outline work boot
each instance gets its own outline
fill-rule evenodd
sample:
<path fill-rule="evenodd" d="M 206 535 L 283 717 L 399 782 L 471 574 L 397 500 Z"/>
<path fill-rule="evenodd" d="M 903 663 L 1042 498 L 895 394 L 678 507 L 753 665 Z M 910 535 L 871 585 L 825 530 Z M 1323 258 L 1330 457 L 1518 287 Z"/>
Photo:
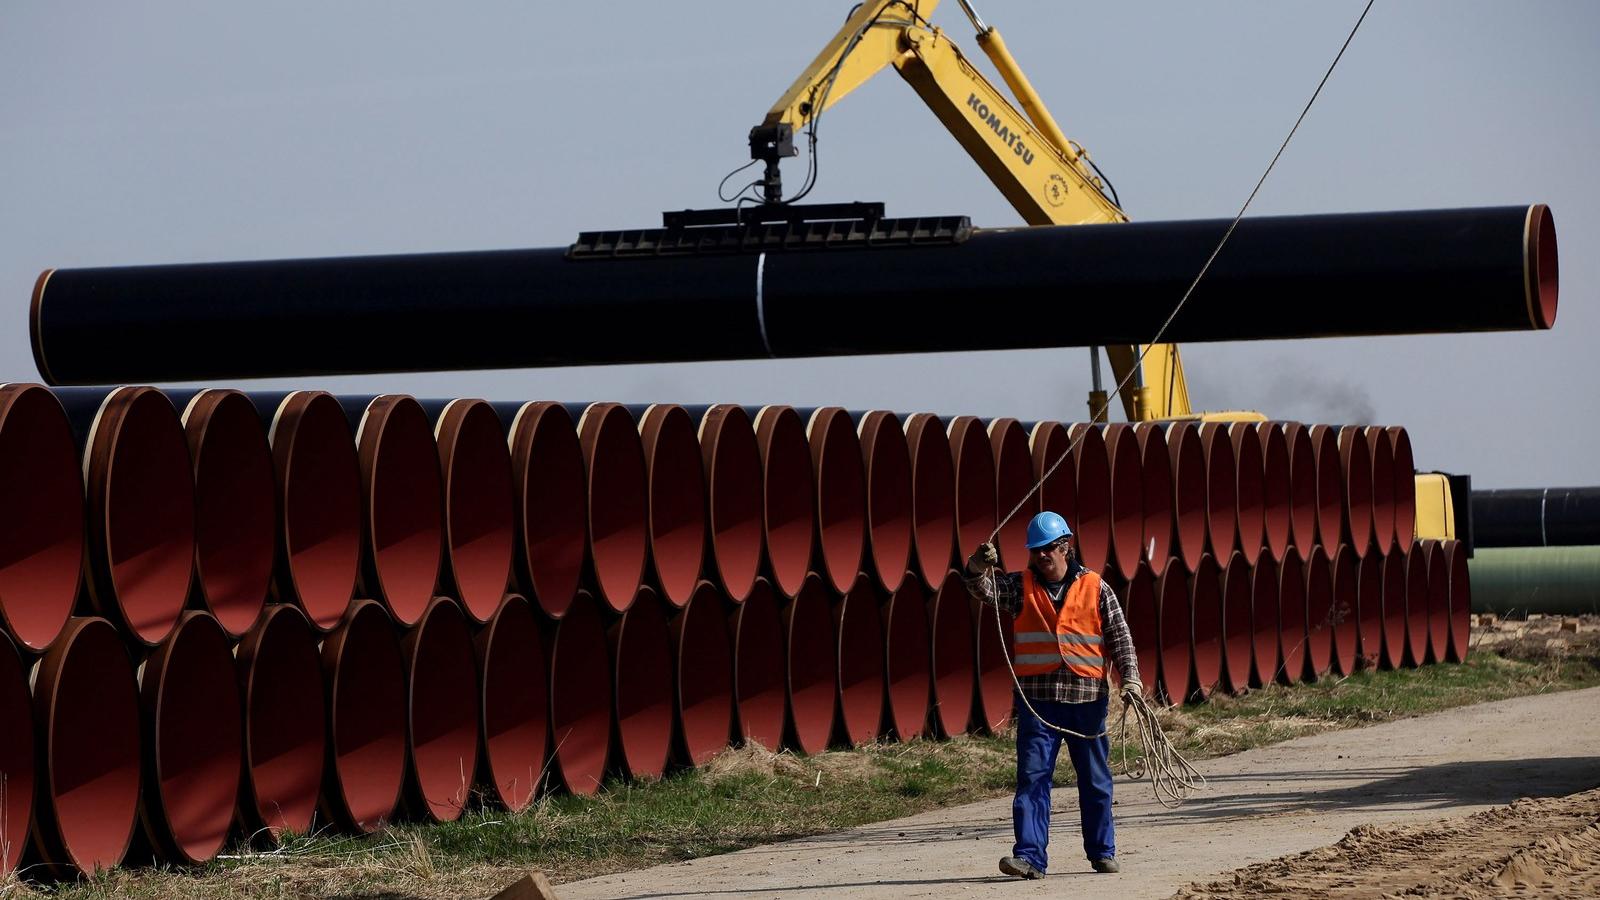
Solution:
<path fill-rule="evenodd" d="M 999 862 L 999 871 L 1007 875 L 1024 879 L 1039 879 L 1044 877 L 1045 873 L 1035 867 L 1025 859 L 1014 856 L 1005 856 Z"/>
<path fill-rule="evenodd" d="M 1115 858 L 1104 858 L 1092 861 L 1092 866 L 1095 872 L 1110 874 L 1120 872 L 1120 866 Z"/>

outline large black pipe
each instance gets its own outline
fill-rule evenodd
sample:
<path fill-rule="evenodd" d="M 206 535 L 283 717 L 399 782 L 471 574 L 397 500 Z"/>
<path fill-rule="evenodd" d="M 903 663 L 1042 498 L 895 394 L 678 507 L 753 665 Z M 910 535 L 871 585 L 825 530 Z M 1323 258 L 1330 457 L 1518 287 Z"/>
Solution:
<path fill-rule="evenodd" d="M 1481 547 L 1511 547 L 1600 545 L 1600 485 L 1589 487 L 1485 490 L 1472 491 L 1470 503 L 1475 543 Z"/>
<path fill-rule="evenodd" d="M 45 271 L 35 285 L 31 316 L 32 345 L 40 374 L 51 384 L 181 381 L 279 376 L 924 352 L 1140 343 L 1151 339 L 1219 241 L 1227 220 L 975 230 L 962 242 L 888 248 L 572 260 L 562 248 Z M 1547 206 L 1254 218 L 1242 222 L 1164 338 L 1184 342 L 1550 328 L 1557 310 L 1555 226 Z M 995 322 L 1020 322 L 1065 300 L 1071 303 L 1072 328 L 953 329 L 945 312 L 979 300 Z"/>

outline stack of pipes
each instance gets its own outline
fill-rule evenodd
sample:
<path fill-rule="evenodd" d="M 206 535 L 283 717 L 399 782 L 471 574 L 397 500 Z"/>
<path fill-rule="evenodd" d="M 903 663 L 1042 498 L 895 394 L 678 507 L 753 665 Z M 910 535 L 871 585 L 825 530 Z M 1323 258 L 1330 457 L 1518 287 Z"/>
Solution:
<path fill-rule="evenodd" d="M 820 408 L 522 403 L 208 390 L 166 393 L 150 387 L 59 389 L 14 383 L 0 388 L 0 529 L 0 778 L 1 866 L 90 871 L 148 857 L 186 865 L 212 859 L 231 838 L 263 842 L 329 825 L 361 834 L 398 819 L 449 821 L 478 801 L 518 811 L 549 790 L 593 793 L 606 777 L 654 778 L 743 741 L 813 753 L 834 746 L 999 729 L 1010 715 L 1009 623 L 970 599 L 959 568 L 997 526 L 1004 566 L 1023 567 L 1027 518 L 1048 507 L 1074 524 L 1085 564 L 1110 578 L 1127 610 L 1149 691 L 1172 703 L 1265 684 L 1462 658 L 1471 593 L 1460 545 L 1413 540 L 1410 444 L 1403 429 L 1265 422 L 1086 425 Z"/>
<path fill-rule="evenodd" d="M 1477 490 L 1470 492 L 1473 552 L 1468 566 L 1479 587 L 1475 597 L 1478 610 L 1500 614 L 1538 614 L 1579 615 L 1600 613 L 1600 486 Z"/>

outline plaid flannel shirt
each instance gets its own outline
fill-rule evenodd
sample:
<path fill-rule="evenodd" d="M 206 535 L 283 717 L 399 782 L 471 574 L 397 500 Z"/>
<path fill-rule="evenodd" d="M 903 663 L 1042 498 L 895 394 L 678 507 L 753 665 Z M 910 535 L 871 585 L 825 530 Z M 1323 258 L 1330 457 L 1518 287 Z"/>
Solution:
<path fill-rule="evenodd" d="M 1107 679 L 1086 677 L 1075 674 L 1064 665 L 1053 672 L 1041 675 L 1019 675 L 1017 679 L 1023 694 L 1030 700 L 1075 703 L 1096 701 L 1107 695 Z M 1109 655 L 1108 663 L 1114 664 L 1124 683 L 1139 681 L 1138 666 L 1133 640 L 1115 591 L 1102 579 L 1099 604 L 1102 632 Z M 972 596 L 984 602 L 997 604 L 1002 610 L 1015 615 L 1022 604 L 1022 576 L 1020 572 L 1010 573 L 995 572 L 993 577 L 964 573 L 967 587 Z M 1074 561 L 1066 587 L 1087 570 Z M 1054 602 L 1059 610 L 1062 600 L 1058 597 Z M 1060 597 L 1065 598 L 1065 587 Z"/>

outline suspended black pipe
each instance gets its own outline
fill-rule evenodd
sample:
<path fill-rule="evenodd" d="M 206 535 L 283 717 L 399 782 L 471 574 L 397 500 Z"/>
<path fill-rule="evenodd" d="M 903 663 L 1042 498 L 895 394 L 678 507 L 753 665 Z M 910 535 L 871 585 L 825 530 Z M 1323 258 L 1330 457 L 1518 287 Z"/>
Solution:
<path fill-rule="evenodd" d="M 885 248 L 571 259 L 564 248 L 45 271 L 36 283 L 31 310 L 32 345 L 40 374 L 51 384 L 179 381 L 280 376 L 925 352 L 1138 343 L 1151 340 L 1229 224 L 1224 220 L 974 230 L 963 240 Z M 1165 336 L 1185 342 L 1550 328 L 1557 308 L 1557 241 L 1547 206 L 1254 218 L 1243 221 Z M 999 326 L 987 329 L 952 328 L 951 312 L 978 300 Z M 1044 307 L 1070 310 L 1071 329 L 1020 327 Z"/>
<path fill-rule="evenodd" d="M 1480 490 L 1472 491 L 1470 503 L 1475 543 L 1480 547 L 1511 547 L 1600 545 L 1600 486 L 1561 488 Z"/>

